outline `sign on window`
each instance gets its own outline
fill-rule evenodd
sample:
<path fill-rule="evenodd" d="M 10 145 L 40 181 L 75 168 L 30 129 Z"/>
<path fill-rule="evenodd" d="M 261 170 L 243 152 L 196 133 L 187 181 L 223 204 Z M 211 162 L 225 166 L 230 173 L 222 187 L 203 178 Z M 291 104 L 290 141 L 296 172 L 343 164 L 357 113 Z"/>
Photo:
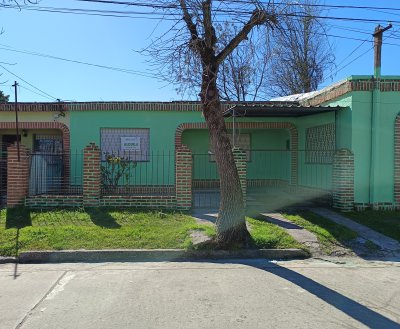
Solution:
<path fill-rule="evenodd" d="M 140 137 L 121 137 L 121 150 L 124 151 L 140 151 Z"/>

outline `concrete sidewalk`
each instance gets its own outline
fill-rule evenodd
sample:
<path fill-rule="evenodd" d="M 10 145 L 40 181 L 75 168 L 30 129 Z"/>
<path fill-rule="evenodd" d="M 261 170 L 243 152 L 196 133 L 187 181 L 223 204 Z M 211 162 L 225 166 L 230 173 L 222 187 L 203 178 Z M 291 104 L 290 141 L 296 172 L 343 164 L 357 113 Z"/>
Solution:
<path fill-rule="evenodd" d="M 223 329 L 250 328 L 255 329 L 275 328 L 320 329 L 359 328 L 400 329 L 400 267 L 399 263 L 369 262 L 352 259 L 338 264 L 334 261 L 310 260 L 282 262 L 270 262 L 260 259 L 238 261 L 162 263 L 125 263 L 17 265 L 7 264 L 0 265 L 0 329 L 53 329 L 144 328 L 189 329 L 208 328 Z"/>
<path fill-rule="evenodd" d="M 380 247 L 383 251 L 395 253 L 400 255 L 400 243 L 397 241 L 380 233 L 341 215 L 331 210 L 324 208 L 311 208 L 310 210 L 319 215 L 336 223 L 346 227 L 356 232 L 363 238 L 371 241 Z"/>
<path fill-rule="evenodd" d="M 308 231 L 302 227 L 295 224 L 290 221 L 283 216 L 279 213 L 260 213 L 263 219 L 282 228 L 289 234 L 297 241 L 303 244 L 309 248 L 313 256 L 317 256 L 324 255 L 321 249 L 317 236 L 313 233 Z"/>

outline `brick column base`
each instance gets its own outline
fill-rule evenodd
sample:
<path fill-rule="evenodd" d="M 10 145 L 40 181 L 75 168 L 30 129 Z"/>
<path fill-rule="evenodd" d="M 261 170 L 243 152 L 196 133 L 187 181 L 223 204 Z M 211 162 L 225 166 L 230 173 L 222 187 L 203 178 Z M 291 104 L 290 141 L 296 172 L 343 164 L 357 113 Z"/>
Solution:
<path fill-rule="evenodd" d="M 190 210 L 192 203 L 192 154 L 191 150 L 184 145 L 176 149 L 176 165 L 175 172 L 176 182 L 175 186 L 176 190 L 176 206 L 178 210 Z"/>
<path fill-rule="evenodd" d="M 28 194 L 29 182 L 29 157 L 27 148 L 23 145 L 19 145 L 20 151 L 20 161 L 18 161 L 18 156 L 17 147 L 16 143 L 7 148 L 7 207 L 11 208 L 15 207 L 19 205 L 23 205 L 26 198 Z"/>
<path fill-rule="evenodd" d="M 394 156 L 395 160 L 394 165 L 394 196 L 395 206 L 400 209 L 400 114 L 398 114 L 395 121 L 394 138 Z"/>
<path fill-rule="evenodd" d="M 239 176 L 242 191 L 243 197 L 244 207 L 246 207 L 247 184 L 247 157 L 246 152 L 240 149 L 235 147 L 233 150 L 233 153 L 234 159 Z"/>
<path fill-rule="evenodd" d="M 83 207 L 96 207 L 100 205 L 101 183 L 100 155 L 100 148 L 94 144 L 96 143 L 90 143 L 84 150 L 84 154 L 83 183 Z"/>
<path fill-rule="evenodd" d="M 333 207 L 341 211 L 352 211 L 354 207 L 354 155 L 350 150 L 346 149 L 341 149 L 335 152 L 333 164 Z"/>

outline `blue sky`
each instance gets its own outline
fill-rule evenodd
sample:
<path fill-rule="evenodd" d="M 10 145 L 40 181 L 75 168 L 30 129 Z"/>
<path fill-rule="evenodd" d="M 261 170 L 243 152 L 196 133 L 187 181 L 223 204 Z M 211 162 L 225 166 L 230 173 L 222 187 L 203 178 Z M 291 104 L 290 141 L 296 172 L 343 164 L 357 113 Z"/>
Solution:
<path fill-rule="evenodd" d="M 54 13 L 3 8 L 0 12 L 0 25 L 4 31 L 0 38 L 0 79 L 0 89 L 11 96 L 10 100 L 14 100 L 12 84 L 16 79 L 21 85 L 18 96 L 19 101 L 32 102 L 53 101 L 52 97 L 70 101 L 163 101 L 182 100 L 181 96 L 175 92 L 175 87 L 157 79 L 146 59 L 136 52 L 149 44 L 151 38 L 160 34 L 171 22 L 161 22 L 157 20 L 102 17 Z M 377 23 L 349 22 L 328 20 L 328 25 L 335 51 L 337 68 L 328 74 L 321 88 L 351 75 L 372 75 L 373 68 L 372 32 Z M 324 4 L 367 6 L 398 8 L 399 11 L 346 9 L 332 9 L 325 15 L 330 16 L 375 19 L 383 20 L 381 24 L 386 26 L 387 22 L 393 21 L 393 28 L 385 33 L 382 57 L 382 75 L 400 75 L 400 25 L 395 21 L 400 21 L 400 2 L 396 0 L 371 1 L 367 0 L 325 0 Z M 39 6 L 98 9 L 133 10 L 122 6 L 82 3 L 71 0 L 42 0 Z M 22 50 L 96 64 L 123 68 L 135 71 L 140 74 L 130 74 L 14 52 L 6 49 Z M 44 95 L 10 73 L 10 71 L 47 94 Z"/>

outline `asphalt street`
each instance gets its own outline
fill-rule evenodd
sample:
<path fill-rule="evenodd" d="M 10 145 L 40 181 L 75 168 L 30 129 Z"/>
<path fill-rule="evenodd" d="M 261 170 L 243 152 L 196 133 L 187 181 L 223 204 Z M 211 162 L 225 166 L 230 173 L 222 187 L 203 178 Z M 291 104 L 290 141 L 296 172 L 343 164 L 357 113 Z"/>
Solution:
<path fill-rule="evenodd" d="M 26 329 L 99 328 L 262 328 L 376 328 L 383 329 L 400 328 L 400 262 L 366 261 L 358 259 L 336 259 L 332 258 L 288 261 L 246 260 L 209 262 L 90 263 L 62 264 L 0 264 L 0 329 L 22 328 Z"/>

